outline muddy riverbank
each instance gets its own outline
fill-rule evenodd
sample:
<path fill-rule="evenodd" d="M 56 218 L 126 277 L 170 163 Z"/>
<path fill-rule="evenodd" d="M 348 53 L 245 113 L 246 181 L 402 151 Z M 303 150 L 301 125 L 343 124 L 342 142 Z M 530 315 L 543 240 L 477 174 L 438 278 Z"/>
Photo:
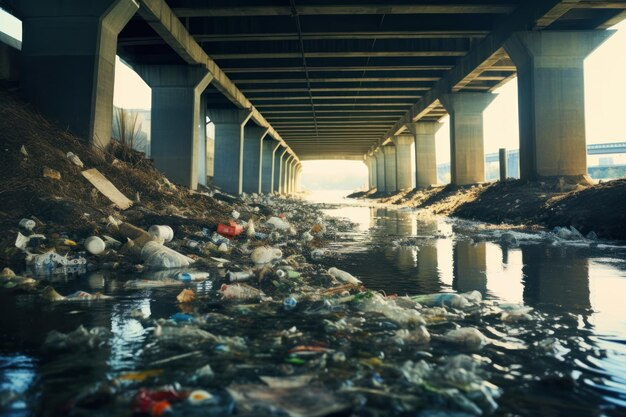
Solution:
<path fill-rule="evenodd" d="M 511 180 L 464 187 L 446 186 L 432 187 L 428 189 L 404 191 L 389 195 L 383 195 L 375 193 L 354 193 L 348 197 L 374 199 L 384 203 L 426 209 L 438 214 L 499 224 L 523 225 L 532 228 L 537 226 L 550 228 L 566 226 L 572 226 L 585 235 L 594 232 L 597 236 L 607 239 L 626 240 L 626 179 L 622 179 L 591 185 L 584 181 L 569 184 L 557 179 L 553 181 L 533 182 L 523 182 L 519 180 Z"/>

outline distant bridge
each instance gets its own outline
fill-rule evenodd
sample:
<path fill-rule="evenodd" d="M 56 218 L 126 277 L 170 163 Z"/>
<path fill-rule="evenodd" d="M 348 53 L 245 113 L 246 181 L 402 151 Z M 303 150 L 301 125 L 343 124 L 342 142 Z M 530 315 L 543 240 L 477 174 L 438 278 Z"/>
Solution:
<path fill-rule="evenodd" d="M 614 143 L 607 143 L 587 145 L 587 155 L 626 154 L 626 142 L 618 142 Z M 507 177 L 512 178 L 519 178 L 519 149 L 507 150 Z M 598 174 L 605 171 L 610 168 L 623 172 L 624 166 L 605 166 L 589 167 L 588 171 L 593 178 L 600 178 L 604 176 Z M 450 162 L 437 165 L 438 180 L 444 183 L 449 181 L 447 177 L 450 171 Z M 497 153 L 490 153 L 485 155 L 485 161 L 487 174 L 486 177 L 487 180 L 492 180 L 497 178 L 497 176 L 489 175 L 489 169 L 488 164 L 499 162 L 499 154 Z"/>

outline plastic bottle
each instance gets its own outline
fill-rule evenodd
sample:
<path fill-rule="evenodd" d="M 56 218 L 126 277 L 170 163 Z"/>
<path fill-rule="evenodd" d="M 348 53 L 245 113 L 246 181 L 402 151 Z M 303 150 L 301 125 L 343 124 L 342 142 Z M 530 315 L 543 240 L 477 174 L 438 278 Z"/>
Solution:
<path fill-rule="evenodd" d="M 289 311 L 295 309 L 297 305 L 297 301 L 294 297 L 290 296 L 286 298 L 285 297 L 283 304 L 285 310 Z"/>
<path fill-rule="evenodd" d="M 285 278 L 292 279 L 300 277 L 300 273 L 298 271 L 287 269 L 279 269 L 276 271 L 276 275 L 280 278 Z"/>
<path fill-rule="evenodd" d="M 19 221 L 19 226 L 26 230 L 31 231 L 33 230 L 36 225 L 36 223 L 35 221 L 31 219 L 24 218 Z"/>
<path fill-rule="evenodd" d="M 141 257 L 144 261 L 146 265 L 155 268 L 180 268 L 187 267 L 194 261 L 189 258 L 155 241 L 150 241 L 145 244 L 141 250 Z"/>
<path fill-rule="evenodd" d="M 227 276 L 230 282 L 245 281 L 251 279 L 254 275 L 252 272 L 248 271 L 227 271 Z"/>
<path fill-rule="evenodd" d="M 219 291 L 224 299 L 241 300 L 260 298 L 264 294 L 259 290 L 245 284 L 236 284 L 230 285 L 222 284 L 222 285 Z"/>
<path fill-rule="evenodd" d="M 338 280 L 345 283 L 355 285 L 360 285 L 361 281 L 349 273 L 334 267 L 331 267 L 328 271 L 329 274 Z"/>
<path fill-rule="evenodd" d="M 200 244 L 198 241 L 189 239 L 187 239 L 184 241 L 184 245 L 187 247 L 191 249 L 195 249 L 199 248 Z"/>
<path fill-rule="evenodd" d="M 100 237 L 96 236 L 91 236 L 84 240 L 84 246 L 87 251 L 93 255 L 97 255 L 101 254 L 105 251 L 106 247 L 105 243 Z"/>
<path fill-rule="evenodd" d="M 247 229 L 246 232 L 248 238 L 252 238 L 255 237 L 256 233 L 254 222 L 251 218 L 248 223 Z"/>
<path fill-rule="evenodd" d="M 280 218 L 276 217 L 272 217 L 265 223 L 272 226 L 276 229 L 279 230 L 288 230 L 290 226 L 290 224 L 286 221 Z"/>
<path fill-rule="evenodd" d="M 148 233 L 155 238 L 163 240 L 165 242 L 169 242 L 173 240 L 174 234 L 173 230 L 170 226 L 164 225 L 153 225 L 148 229 Z"/>
<path fill-rule="evenodd" d="M 458 294 L 454 293 L 438 293 L 434 294 L 419 295 L 411 297 L 411 299 L 423 305 L 430 306 L 444 306 L 456 308 L 460 308 L 460 309 L 469 307 L 471 305 L 469 301 L 464 297 Z"/>
<path fill-rule="evenodd" d="M 180 280 L 185 282 L 198 281 L 202 281 L 207 279 L 210 277 L 210 273 L 197 271 L 198 272 L 183 272 L 179 273 L 176 277 Z"/>

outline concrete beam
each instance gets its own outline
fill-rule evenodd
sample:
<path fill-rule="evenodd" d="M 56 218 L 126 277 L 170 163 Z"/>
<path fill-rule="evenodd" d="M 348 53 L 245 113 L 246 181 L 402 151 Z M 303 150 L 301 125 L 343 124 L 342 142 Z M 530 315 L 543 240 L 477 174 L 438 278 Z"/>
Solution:
<path fill-rule="evenodd" d="M 307 66 L 307 71 L 311 73 L 320 72 L 362 72 L 385 71 L 405 71 L 411 74 L 421 71 L 447 71 L 454 67 L 450 65 L 400 65 L 378 66 L 373 65 L 365 67 L 361 66 L 347 66 L 339 67 L 330 65 L 322 66 Z M 256 74 L 263 73 L 299 73 L 304 72 L 304 67 L 298 66 L 270 67 L 257 67 L 251 66 L 249 67 L 230 67 L 222 69 L 228 73 L 252 73 Z"/>
<path fill-rule="evenodd" d="M 465 55 L 467 51 L 445 50 L 435 50 L 431 51 L 352 51 L 338 52 L 317 51 L 305 52 L 305 57 L 310 59 L 323 58 L 336 58 L 391 57 L 461 57 Z M 211 55 L 215 59 L 243 60 L 254 59 L 281 59 L 302 58 L 301 52 L 269 52 L 251 53 L 252 52 L 241 53 L 220 53 Z"/>
<path fill-rule="evenodd" d="M 135 0 L 97 0 L 86 2 L 79 0 L 32 0 L 20 2 L 16 5 L 23 23 L 22 62 L 21 80 L 26 98 L 45 114 L 59 122 L 63 126 L 92 143 L 97 148 L 105 148 L 111 140 L 113 109 L 113 92 L 118 34 L 139 8 Z"/>
<path fill-rule="evenodd" d="M 356 154 L 358 153 L 350 154 L 342 154 L 335 152 L 319 152 L 319 146 L 317 146 L 318 151 L 303 152 L 300 158 L 301 161 L 322 160 L 343 160 L 360 161 L 362 158 L 362 154 Z"/>
<path fill-rule="evenodd" d="M 488 3 L 486 4 L 448 4 L 434 5 L 430 4 L 420 5 L 391 4 L 373 5 L 360 4 L 356 5 L 297 5 L 294 10 L 297 15 L 356 15 L 379 14 L 499 14 L 507 14 L 515 10 L 516 4 L 498 4 Z M 222 7 L 182 7 L 173 9 L 178 17 L 214 17 L 237 16 L 290 16 L 295 12 L 288 4 L 284 6 L 244 6 Z"/>
<path fill-rule="evenodd" d="M 446 39 L 469 38 L 481 38 L 487 35 L 489 31 L 479 30 L 461 30 L 439 31 L 435 30 L 415 31 L 348 31 L 341 32 L 308 32 L 302 34 L 302 40 L 371 39 Z M 204 34 L 194 33 L 194 39 L 198 42 L 260 42 L 287 41 L 299 41 L 300 38 L 298 32 L 287 32 L 283 33 L 248 33 L 226 34 Z M 120 43 L 120 45 L 129 46 L 144 45 L 158 45 L 164 42 L 162 38 L 151 36 L 143 36 L 139 37 L 125 37 Z"/>

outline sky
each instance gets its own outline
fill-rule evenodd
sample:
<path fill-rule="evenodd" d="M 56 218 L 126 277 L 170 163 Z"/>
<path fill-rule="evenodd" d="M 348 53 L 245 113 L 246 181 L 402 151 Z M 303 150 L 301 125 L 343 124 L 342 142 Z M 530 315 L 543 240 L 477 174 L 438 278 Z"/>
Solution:
<path fill-rule="evenodd" d="M 626 73 L 626 20 L 615 27 L 616 33 L 588 57 L 585 62 L 585 107 L 587 143 L 592 144 L 626 141 L 626 118 L 624 114 L 623 98 L 626 97 L 626 83 L 623 78 Z M 517 149 L 519 145 L 517 106 L 517 81 L 513 80 L 496 91 L 498 96 L 484 112 L 484 127 L 485 153 L 497 152 L 499 148 Z M 336 188 L 343 189 L 358 188 L 365 185 L 367 171 L 363 162 L 353 161 L 303 161 L 302 185 L 306 188 Z M 118 59 L 116 65 L 114 101 L 116 107 L 150 109 L 150 89 L 140 77 Z M 450 138 L 448 116 L 441 120 L 444 124 L 436 135 L 437 157 L 437 164 L 449 162 L 450 158 L 449 142 Z M 0 9 L 0 30 L 16 38 L 21 40 L 21 23 Z"/>

